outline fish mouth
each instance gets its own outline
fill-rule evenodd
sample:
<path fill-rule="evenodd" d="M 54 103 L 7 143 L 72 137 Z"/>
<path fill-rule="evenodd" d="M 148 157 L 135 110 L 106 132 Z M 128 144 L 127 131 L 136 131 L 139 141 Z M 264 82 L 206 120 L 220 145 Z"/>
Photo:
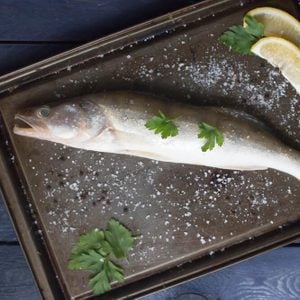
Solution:
<path fill-rule="evenodd" d="M 39 128 L 32 123 L 28 118 L 20 114 L 16 114 L 14 119 L 19 122 L 14 124 L 13 131 L 14 133 L 19 135 L 32 137 L 30 136 L 32 136 L 36 137 L 38 134 L 40 130 L 40 128 Z"/>

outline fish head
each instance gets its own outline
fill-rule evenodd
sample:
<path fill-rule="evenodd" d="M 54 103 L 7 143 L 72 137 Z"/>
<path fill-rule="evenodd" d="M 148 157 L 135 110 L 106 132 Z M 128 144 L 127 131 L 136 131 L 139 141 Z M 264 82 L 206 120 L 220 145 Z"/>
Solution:
<path fill-rule="evenodd" d="M 41 139 L 64 144 L 78 143 L 86 141 L 100 134 L 106 127 L 106 118 L 100 106 L 90 101 L 77 102 L 70 102 L 57 105 L 58 106 L 43 105 L 39 107 L 27 108 L 17 113 L 15 116 L 16 123 L 13 129 L 14 133 L 23 136 Z"/>

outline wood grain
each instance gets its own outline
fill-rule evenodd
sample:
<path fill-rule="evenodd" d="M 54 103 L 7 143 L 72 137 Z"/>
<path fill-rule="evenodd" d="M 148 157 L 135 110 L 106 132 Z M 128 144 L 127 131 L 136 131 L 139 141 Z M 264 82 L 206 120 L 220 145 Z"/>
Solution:
<path fill-rule="evenodd" d="M 208 299 L 237 300 L 300 300 L 300 271 L 299 267 L 300 263 L 299 248 L 286 247 L 271 252 L 230 267 L 212 274 L 205 276 L 153 295 L 143 298 L 143 300 L 158 300 L 173 299 L 181 294 L 194 293 L 211 297 Z M 15 300 L 19 299 L 32 300 L 39 299 L 33 280 L 20 248 L 17 246 L 0 246 L 0 300 Z"/>
<path fill-rule="evenodd" d="M 124 0 L 53 0 L 49 1 L 43 0 L 38 1 L 34 0 L 22 1 L 24 0 L 2 0 L 0 6 L 0 18 L 1 22 L 0 33 L 0 40 L 5 41 L 88 41 L 144 21 L 182 7 L 200 1 L 184 0 L 134 0 L 126 1 L 126 6 Z"/>
<path fill-rule="evenodd" d="M 1 197 L 1 193 L 0 196 L 0 242 L 16 242 L 17 240 L 14 229 L 9 218 L 6 208 L 4 205 L 3 199 Z M 1 250 L 1 246 L 0 248 Z M 1 271 L 1 267 L 0 269 Z M 1 296 L 0 298 L 1 300 Z"/>
<path fill-rule="evenodd" d="M 131 0 L 126 2 L 119 0 L 62 0 L 42 1 L 2 0 L 0 4 L 0 44 L 0 74 L 6 73 L 73 47 L 82 42 L 91 40 L 148 19 L 197 1 L 179 0 Z M 201 278 L 192 281 L 155 295 L 144 298 L 144 300 L 158 300 L 169 299 L 178 295 L 188 293 L 198 293 L 204 295 L 211 295 L 210 299 L 235 300 L 300 300 L 300 262 L 299 247 L 286 247 L 272 252 Z M 15 245 L 0 245 L 0 300 L 31 300 L 40 299 L 33 281 L 32 276 L 19 246 Z M 15 242 L 16 238 L 5 208 L 0 198 L 0 242 Z M 31 41 L 62 41 L 62 44 L 27 44 Z M 16 44 L 6 43 L 14 40 Z"/>
<path fill-rule="evenodd" d="M 0 75 L 2 75 L 15 70 L 49 57 L 59 53 L 70 49 L 75 47 L 80 44 L 59 43 L 61 44 L 0 44 Z"/>
<path fill-rule="evenodd" d="M 182 294 L 193 293 L 210 297 L 207 299 L 234 300 L 300 300 L 300 261 L 299 248 L 285 247 L 268 253 L 208 275 L 153 295 L 143 298 L 143 300 L 156 300 L 173 299 Z"/>
<path fill-rule="evenodd" d="M 25 260 L 22 252 L 19 246 L 3 246 L 3 244 L 0 248 L 0 299 L 3 300 L 35 300 L 40 299 L 37 289 L 34 283 L 32 275 L 29 269 Z"/>

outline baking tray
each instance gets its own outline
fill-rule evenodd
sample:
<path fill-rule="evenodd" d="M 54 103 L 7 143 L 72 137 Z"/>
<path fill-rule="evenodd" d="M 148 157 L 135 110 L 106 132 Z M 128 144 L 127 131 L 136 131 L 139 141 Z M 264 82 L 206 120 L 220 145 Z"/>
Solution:
<path fill-rule="evenodd" d="M 81 271 L 69 271 L 66 267 L 71 248 L 81 234 L 92 228 L 104 227 L 111 217 L 117 218 L 141 238 L 126 261 L 122 263 L 126 274 L 124 285 L 113 285 L 113 289 L 102 299 L 135 298 L 145 294 L 212 271 L 270 249 L 292 242 L 300 237 L 300 183 L 294 178 L 273 170 L 246 172 L 222 170 L 203 167 L 164 163 L 133 157 L 79 150 L 47 142 L 12 135 L 13 117 L 18 108 L 50 102 L 60 102 L 67 98 L 105 90 L 134 90 L 151 93 L 177 101 L 202 105 L 214 105 L 232 107 L 251 113 L 265 122 L 288 144 L 300 149 L 299 110 L 299 97 L 279 72 L 257 57 L 235 55 L 217 41 L 217 37 L 230 25 L 241 23 L 243 13 L 254 7 L 267 5 L 282 8 L 297 16 L 297 5 L 292 1 L 204 1 L 69 51 L 0 78 L 1 98 L 0 102 L 1 124 L 0 180 L 5 200 L 20 240 L 42 295 L 46 299 L 74 298 L 79 299 L 91 296 L 88 284 L 88 273 Z"/>

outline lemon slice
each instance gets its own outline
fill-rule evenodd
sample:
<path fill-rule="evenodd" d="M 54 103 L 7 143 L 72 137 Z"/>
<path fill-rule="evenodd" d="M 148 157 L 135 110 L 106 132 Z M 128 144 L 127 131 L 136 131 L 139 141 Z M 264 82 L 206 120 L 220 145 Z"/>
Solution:
<path fill-rule="evenodd" d="M 297 46 L 290 42 L 282 38 L 274 37 L 266 37 L 261 39 L 252 46 L 251 51 L 262 58 L 266 59 L 272 65 L 279 68 L 284 76 L 295 88 L 300 95 L 300 50 Z"/>
<path fill-rule="evenodd" d="M 282 10 L 270 7 L 260 7 L 254 9 L 247 12 L 246 15 L 254 17 L 258 22 L 262 23 L 265 27 L 264 31 L 264 35 L 267 36 L 281 37 L 293 43 L 300 48 L 300 22 L 294 17 L 286 12 Z M 247 26 L 244 18 L 244 27 Z"/>

